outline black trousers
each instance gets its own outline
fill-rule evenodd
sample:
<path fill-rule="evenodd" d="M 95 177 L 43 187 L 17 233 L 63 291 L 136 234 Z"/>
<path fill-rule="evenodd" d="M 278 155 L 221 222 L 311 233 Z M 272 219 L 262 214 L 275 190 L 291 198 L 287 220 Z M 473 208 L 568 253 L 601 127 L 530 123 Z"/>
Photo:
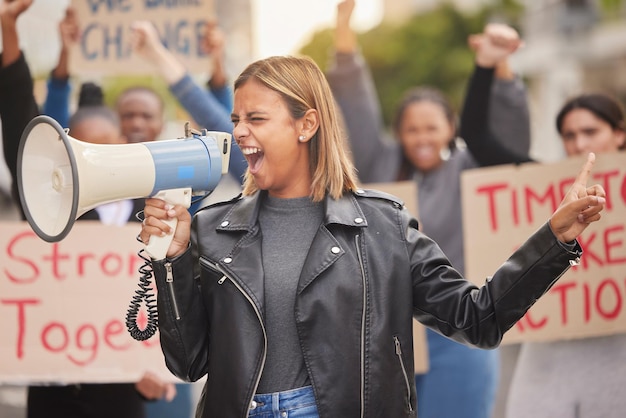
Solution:
<path fill-rule="evenodd" d="M 32 386 L 28 387 L 27 412 L 27 418 L 140 418 L 145 418 L 144 400 L 136 390 L 133 383 L 121 383 L 117 384 L 84 384 L 61 386 Z"/>

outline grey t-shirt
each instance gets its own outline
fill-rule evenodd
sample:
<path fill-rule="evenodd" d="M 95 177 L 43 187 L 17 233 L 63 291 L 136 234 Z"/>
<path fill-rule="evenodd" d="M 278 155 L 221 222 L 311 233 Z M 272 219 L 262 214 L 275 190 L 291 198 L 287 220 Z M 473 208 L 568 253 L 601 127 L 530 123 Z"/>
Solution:
<path fill-rule="evenodd" d="M 312 241 L 323 220 L 323 203 L 314 203 L 309 197 L 288 199 L 275 198 L 267 195 L 259 212 L 259 221 L 262 234 L 262 243 L 263 265 L 265 277 L 265 320 L 268 343 L 267 357 L 257 393 L 270 393 L 298 388 L 310 384 L 298 338 L 294 313 L 294 307 L 298 280 Z"/>

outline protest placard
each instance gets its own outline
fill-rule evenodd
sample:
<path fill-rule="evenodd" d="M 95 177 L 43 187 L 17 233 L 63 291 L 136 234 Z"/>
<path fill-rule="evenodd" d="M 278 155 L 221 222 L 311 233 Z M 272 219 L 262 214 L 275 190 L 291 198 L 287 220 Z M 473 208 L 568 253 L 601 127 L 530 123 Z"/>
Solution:
<path fill-rule="evenodd" d="M 0 327 L 3 337 L 0 343 L 0 383 L 22 384 L 35 382 L 54 383 L 93 382 L 136 382 L 145 371 L 152 371 L 166 381 L 176 381 L 175 377 L 166 369 L 157 334 L 144 342 L 135 341 L 128 333 L 125 324 L 125 316 L 131 299 L 138 287 L 139 269 L 143 262 L 136 254 L 143 246 L 135 240 L 138 230 L 137 224 L 122 227 L 106 226 L 96 221 L 80 221 L 65 239 L 57 243 L 48 243 L 39 239 L 26 222 L 0 222 Z M 140 327 L 145 326 L 145 313 L 138 318 Z"/>
<path fill-rule="evenodd" d="M 505 336 L 504 343 L 527 341 L 546 341 L 607 335 L 626 332 L 626 153 L 598 154 L 589 184 L 600 183 L 607 192 L 606 207 L 599 222 L 593 223 L 578 239 L 584 251 L 580 265 L 571 268 L 552 287 Z M 467 278 L 482 286 L 486 277 L 494 273 L 501 263 L 536 230 L 547 221 L 558 206 L 583 164 L 584 158 L 573 158 L 558 163 L 548 164 L 531 163 L 520 166 L 502 166 L 466 171 L 462 176 L 464 234 Z"/>
<path fill-rule="evenodd" d="M 72 51 L 70 66 L 73 74 L 121 75 L 144 74 L 153 74 L 155 70 L 144 60 L 132 54 L 131 43 L 131 24 L 137 20 L 146 20 L 153 23 L 163 43 L 185 66 L 191 73 L 203 73 L 209 70 L 208 56 L 202 51 L 200 44 L 204 24 L 214 16 L 213 0 L 71 0 L 82 28 L 81 39 Z"/>

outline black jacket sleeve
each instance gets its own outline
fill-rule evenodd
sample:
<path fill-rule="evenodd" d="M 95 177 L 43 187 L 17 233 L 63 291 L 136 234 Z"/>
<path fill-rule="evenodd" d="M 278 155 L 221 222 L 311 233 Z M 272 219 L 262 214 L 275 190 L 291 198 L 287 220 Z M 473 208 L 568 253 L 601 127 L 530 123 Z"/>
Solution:
<path fill-rule="evenodd" d="M 30 120 L 39 114 L 33 91 L 33 83 L 29 68 L 23 54 L 18 60 L 8 66 L 0 68 L 0 118 L 2 122 L 3 149 L 6 163 L 12 177 L 12 192 L 16 203 L 19 207 L 24 218 L 17 191 L 17 158 L 19 145 L 22 133 Z"/>
<path fill-rule="evenodd" d="M 532 162 L 533 160 L 526 154 L 517 153 L 506 146 L 493 135 L 489 128 L 488 119 L 491 95 L 489 94 L 494 80 L 494 68 L 483 68 L 476 66 L 470 79 L 461 116 L 460 129 L 460 135 L 466 143 L 468 148 L 480 166 L 489 166 L 503 164 Z"/>

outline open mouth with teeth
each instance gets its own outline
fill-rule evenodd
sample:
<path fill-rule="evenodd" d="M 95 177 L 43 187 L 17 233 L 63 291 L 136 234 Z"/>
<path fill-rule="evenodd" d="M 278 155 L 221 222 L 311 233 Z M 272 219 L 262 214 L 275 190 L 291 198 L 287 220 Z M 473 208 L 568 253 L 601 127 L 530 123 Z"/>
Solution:
<path fill-rule="evenodd" d="M 264 158 L 264 154 L 262 150 L 258 148 L 254 147 L 245 147 L 247 148 L 242 148 L 242 152 L 244 155 L 248 163 L 250 173 L 255 174 L 259 171 L 262 164 Z"/>

